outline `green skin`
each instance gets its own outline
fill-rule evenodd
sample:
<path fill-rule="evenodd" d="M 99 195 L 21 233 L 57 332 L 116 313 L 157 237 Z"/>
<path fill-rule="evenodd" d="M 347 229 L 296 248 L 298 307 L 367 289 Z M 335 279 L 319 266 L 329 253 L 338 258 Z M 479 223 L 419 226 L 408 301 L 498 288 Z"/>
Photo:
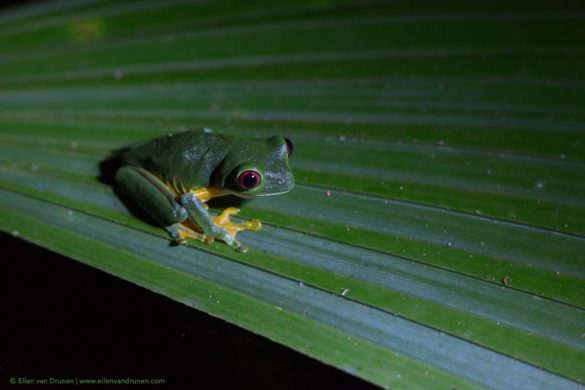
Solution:
<path fill-rule="evenodd" d="M 242 252 L 248 250 L 223 228 L 214 223 L 203 202 L 196 197 L 190 190 L 213 188 L 222 191 L 221 196 L 230 194 L 246 198 L 279 194 L 290 191 L 294 185 L 294 178 L 288 164 L 289 151 L 285 137 L 275 136 L 264 140 L 218 135 L 208 132 L 192 130 L 155 139 L 123 151 L 119 156 L 123 166 L 116 172 L 116 181 L 119 188 L 166 229 L 171 235 L 176 243 L 185 243 L 179 232 L 185 228 L 180 224 L 188 220 L 200 228 L 202 232 L 198 238 L 205 242 L 210 242 L 214 239 L 222 240 L 235 249 Z M 259 184 L 253 188 L 245 188 L 240 175 L 246 176 L 245 171 L 255 170 L 261 177 Z"/>

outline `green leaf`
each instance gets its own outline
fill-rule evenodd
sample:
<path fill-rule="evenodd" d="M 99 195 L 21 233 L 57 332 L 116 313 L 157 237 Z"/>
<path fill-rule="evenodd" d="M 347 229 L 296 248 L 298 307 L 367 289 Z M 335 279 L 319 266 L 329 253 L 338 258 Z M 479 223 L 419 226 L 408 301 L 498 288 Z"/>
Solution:
<path fill-rule="evenodd" d="M 385 388 L 579 388 L 585 375 L 585 147 L 583 5 L 579 3 L 487 2 L 245 2 L 133 1 L 41 2 L 0 12 L 0 229 L 240 326 Z M 165 231 L 132 214 L 100 176 L 100 162 L 119 147 L 170 132 L 206 126 L 220 133 L 262 137 L 284 133 L 296 143 L 292 164 L 298 184 L 290 194 L 247 201 L 241 205 L 241 217 L 262 219 L 261 231 L 240 234 L 251 251 L 240 255 L 222 243 L 170 247 Z M 211 203 L 215 213 L 234 199 Z"/>

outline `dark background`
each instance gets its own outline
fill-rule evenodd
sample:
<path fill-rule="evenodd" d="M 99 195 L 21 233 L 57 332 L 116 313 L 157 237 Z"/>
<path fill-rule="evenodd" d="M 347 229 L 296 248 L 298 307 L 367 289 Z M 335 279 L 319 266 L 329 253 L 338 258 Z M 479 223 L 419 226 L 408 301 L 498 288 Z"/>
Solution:
<path fill-rule="evenodd" d="M 308 388 L 355 389 L 374 388 L 367 383 L 268 340 L 167 298 L 1 232 L 2 256 L 0 263 L 0 388 L 6 385 L 10 377 L 53 378 L 164 378 L 167 384 L 210 385 L 214 387 L 300 389 Z"/>

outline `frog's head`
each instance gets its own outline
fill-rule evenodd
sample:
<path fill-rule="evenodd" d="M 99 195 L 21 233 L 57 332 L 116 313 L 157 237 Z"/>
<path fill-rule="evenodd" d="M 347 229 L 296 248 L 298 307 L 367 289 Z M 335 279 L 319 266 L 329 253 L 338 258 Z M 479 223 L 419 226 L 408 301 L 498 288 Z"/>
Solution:
<path fill-rule="evenodd" d="M 294 177 L 288 163 L 288 159 L 292 156 L 293 145 L 290 140 L 282 136 L 275 136 L 265 140 L 245 139 L 234 142 L 227 153 L 222 163 L 215 173 L 213 178 L 214 186 L 222 190 L 241 197 L 251 197 L 281 194 L 290 191 L 294 186 Z"/>

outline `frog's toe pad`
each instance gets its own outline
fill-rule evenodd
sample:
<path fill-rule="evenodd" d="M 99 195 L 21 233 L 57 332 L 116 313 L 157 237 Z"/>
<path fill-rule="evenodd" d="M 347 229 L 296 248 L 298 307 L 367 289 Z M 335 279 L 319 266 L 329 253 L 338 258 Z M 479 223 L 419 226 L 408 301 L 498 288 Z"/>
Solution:
<path fill-rule="evenodd" d="M 174 246 L 186 245 L 187 243 L 187 241 L 182 237 L 178 237 L 180 238 L 175 238 L 171 241 L 171 245 Z"/>
<path fill-rule="evenodd" d="M 245 253 L 247 252 L 249 248 L 246 245 L 240 244 L 239 245 L 234 247 L 235 250 L 240 253 Z"/>
<path fill-rule="evenodd" d="M 262 226 L 260 221 L 256 219 L 254 219 L 249 221 L 248 221 L 244 224 L 246 224 L 246 229 L 248 230 L 255 231 L 259 230 Z"/>

